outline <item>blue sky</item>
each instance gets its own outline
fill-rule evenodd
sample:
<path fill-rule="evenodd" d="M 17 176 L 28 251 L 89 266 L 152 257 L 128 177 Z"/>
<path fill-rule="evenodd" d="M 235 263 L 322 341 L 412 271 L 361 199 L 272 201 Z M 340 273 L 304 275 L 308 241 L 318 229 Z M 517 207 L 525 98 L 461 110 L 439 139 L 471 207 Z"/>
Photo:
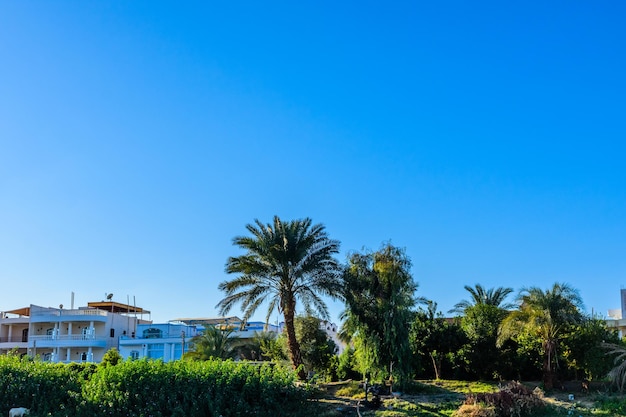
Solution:
<path fill-rule="evenodd" d="M 626 144 L 626 45 L 625 7 L 621 2 L 535 1 L 513 4 L 498 2 L 312 2 L 121 2 L 31 1 L 0 4 L 0 311 L 29 305 L 69 306 L 72 291 L 77 305 L 100 300 L 110 291 L 119 302 L 134 299 L 159 322 L 181 317 L 215 316 L 227 257 L 241 254 L 230 242 L 257 218 L 268 223 L 275 214 L 285 219 L 310 217 L 342 243 L 341 261 L 350 251 L 379 248 L 386 241 L 407 249 L 419 295 L 436 301 L 443 312 L 468 295 L 463 285 L 548 287 L 555 282 L 567 282 L 579 290 L 589 312 L 603 313 L 620 305 L 619 291 L 626 282 Z M 344 307 L 330 302 L 333 319 Z"/>

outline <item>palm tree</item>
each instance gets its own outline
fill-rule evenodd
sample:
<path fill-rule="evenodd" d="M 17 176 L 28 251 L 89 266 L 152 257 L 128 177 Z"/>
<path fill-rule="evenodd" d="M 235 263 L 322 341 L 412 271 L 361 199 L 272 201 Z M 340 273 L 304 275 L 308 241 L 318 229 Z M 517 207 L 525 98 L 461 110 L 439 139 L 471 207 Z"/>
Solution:
<path fill-rule="evenodd" d="M 463 286 L 471 295 L 471 300 L 463 300 L 453 306 L 455 307 L 448 312 L 463 314 L 467 309 L 476 305 L 488 305 L 497 307 L 506 310 L 516 307 L 517 305 L 513 303 L 504 303 L 507 296 L 513 292 L 513 288 L 508 288 L 500 287 L 487 290 L 477 283 L 473 288 L 467 285 Z"/>
<path fill-rule="evenodd" d="M 244 314 L 243 320 L 247 321 L 264 301 L 268 304 L 266 323 L 276 308 L 284 317 L 290 356 L 293 367 L 298 370 L 299 377 L 303 379 L 307 376 L 302 367 L 303 363 L 294 325 L 297 300 L 301 301 L 307 313 L 318 312 L 322 318 L 329 319 L 328 309 L 321 296 L 328 296 L 332 298 L 341 298 L 342 288 L 340 277 L 341 267 L 332 256 L 339 252 L 339 242 L 329 238 L 322 224 L 313 225 L 310 218 L 285 222 L 275 215 L 273 223 L 264 225 L 259 220 L 245 226 L 252 236 L 238 236 L 233 239 L 233 244 L 247 251 L 244 255 L 229 258 L 226 265 L 226 273 L 239 275 L 233 279 L 219 284 L 219 289 L 226 293 L 226 297 L 219 302 L 217 306 L 222 314 L 227 314 L 234 304 L 240 303 Z"/>
<path fill-rule="evenodd" d="M 185 359 L 200 360 L 202 361 L 212 359 L 233 359 L 236 355 L 236 346 L 238 341 L 238 337 L 233 337 L 234 328 L 230 327 L 226 328 L 219 328 L 208 325 L 202 333 L 196 336 L 191 339 L 191 350 L 184 355 Z"/>
<path fill-rule="evenodd" d="M 510 313 L 503 321 L 499 329 L 498 344 L 500 345 L 506 340 L 520 334 L 526 333 L 538 338 L 542 343 L 543 363 L 543 379 L 544 385 L 548 390 L 553 387 L 555 366 L 557 362 L 557 357 L 559 341 L 567 331 L 569 325 L 582 322 L 582 315 L 580 311 L 583 307 L 582 299 L 577 291 L 567 284 L 555 283 L 552 288 L 544 291 L 537 287 L 523 288 L 517 298 L 520 303 L 519 309 Z"/>
<path fill-rule="evenodd" d="M 608 374 L 609 379 L 615 384 L 617 385 L 621 393 L 626 385 L 626 348 L 625 346 L 612 343 L 603 343 L 602 346 L 608 350 L 607 355 L 610 356 L 614 356 L 614 363 L 615 365 Z"/>

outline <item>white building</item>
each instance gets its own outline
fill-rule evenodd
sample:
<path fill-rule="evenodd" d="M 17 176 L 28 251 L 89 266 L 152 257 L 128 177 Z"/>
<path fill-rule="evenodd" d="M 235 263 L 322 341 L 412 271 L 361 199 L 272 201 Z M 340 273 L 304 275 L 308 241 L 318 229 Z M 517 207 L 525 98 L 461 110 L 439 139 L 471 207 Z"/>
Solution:
<path fill-rule="evenodd" d="M 190 339 L 197 335 L 198 331 L 195 325 L 189 325 L 179 322 L 172 322 L 160 324 L 138 324 L 135 335 L 122 335 L 119 341 L 119 351 L 124 359 L 138 359 L 143 358 L 156 359 L 160 359 L 166 362 L 181 359 L 183 353 L 189 349 L 189 343 Z"/>
<path fill-rule="evenodd" d="M 179 318 L 167 323 L 155 324 L 139 324 L 135 334 L 122 336 L 119 342 L 119 351 L 123 358 L 142 359 L 140 358 L 157 359 L 167 362 L 181 359 L 182 355 L 189 350 L 191 338 L 201 335 L 204 329 L 209 326 L 233 329 L 231 336 L 242 340 L 254 338 L 255 333 L 268 332 L 281 333 L 282 327 L 278 325 L 268 325 L 262 322 L 249 322 L 244 324 L 237 316 L 231 317 L 205 318 Z"/>
<path fill-rule="evenodd" d="M 608 328 L 617 330 L 620 338 L 626 337 L 626 289 L 621 289 L 621 309 L 615 309 L 609 310 L 608 314 L 609 318 L 605 320 Z"/>
<path fill-rule="evenodd" d="M 139 318 L 144 314 L 149 314 L 149 312 L 137 307 L 110 301 L 91 302 L 85 307 L 70 309 L 44 307 L 33 305 L 29 307 L 0 313 L 0 352 L 5 354 L 15 348 L 19 354 L 27 354 L 34 357 L 38 356 L 44 360 L 54 362 L 100 362 L 106 351 L 113 347 L 117 348 L 120 336 L 135 333 L 138 324 L 150 322 Z"/>

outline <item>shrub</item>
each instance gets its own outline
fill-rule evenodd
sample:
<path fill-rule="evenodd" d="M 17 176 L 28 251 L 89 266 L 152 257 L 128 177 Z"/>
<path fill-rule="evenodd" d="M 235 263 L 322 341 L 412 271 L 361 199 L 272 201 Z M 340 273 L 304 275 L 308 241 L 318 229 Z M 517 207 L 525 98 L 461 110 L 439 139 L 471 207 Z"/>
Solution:
<path fill-rule="evenodd" d="M 541 391 L 533 391 L 518 382 L 513 382 L 508 384 L 499 391 L 492 393 L 487 393 L 467 394 L 464 405 L 471 405 L 488 409 L 492 407 L 495 416 L 499 417 L 518 416 L 529 415 L 544 406 Z M 468 416 L 471 414 L 462 414 Z M 469 408 L 468 410 L 463 412 L 469 412 Z"/>
<path fill-rule="evenodd" d="M 463 404 L 454 414 L 455 417 L 496 417 L 495 408 L 477 404 Z"/>

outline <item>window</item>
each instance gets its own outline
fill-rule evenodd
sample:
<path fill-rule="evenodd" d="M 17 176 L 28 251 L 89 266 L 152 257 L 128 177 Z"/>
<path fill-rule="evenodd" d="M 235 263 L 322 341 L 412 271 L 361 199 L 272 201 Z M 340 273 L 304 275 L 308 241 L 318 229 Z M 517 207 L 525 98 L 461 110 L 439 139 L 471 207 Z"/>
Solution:
<path fill-rule="evenodd" d="M 162 359 L 164 356 L 164 344 L 148 344 L 147 347 L 147 357 L 151 359 Z"/>
<path fill-rule="evenodd" d="M 162 330 L 155 328 L 150 328 L 143 331 L 143 337 L 147 339 L 156 338 L 162 338 Z"/>
<path fill-rule="evenodd" d="M 110 336 L 111 338 L 115 337 L 115 329 L 111 328 L 110 331 Z"/>
<path fill-rule="evenodd" d="M 135 350 L 134 350 L 130 352 L 130 357 L 132 360 L 136 360 L 139 359 L 139 351 Z"/>
<path fill-rule="evenodd" d="M 87 352 L 82 352 L 80 355 L 80 360 L 83 361 L 87 361 Z"/>

